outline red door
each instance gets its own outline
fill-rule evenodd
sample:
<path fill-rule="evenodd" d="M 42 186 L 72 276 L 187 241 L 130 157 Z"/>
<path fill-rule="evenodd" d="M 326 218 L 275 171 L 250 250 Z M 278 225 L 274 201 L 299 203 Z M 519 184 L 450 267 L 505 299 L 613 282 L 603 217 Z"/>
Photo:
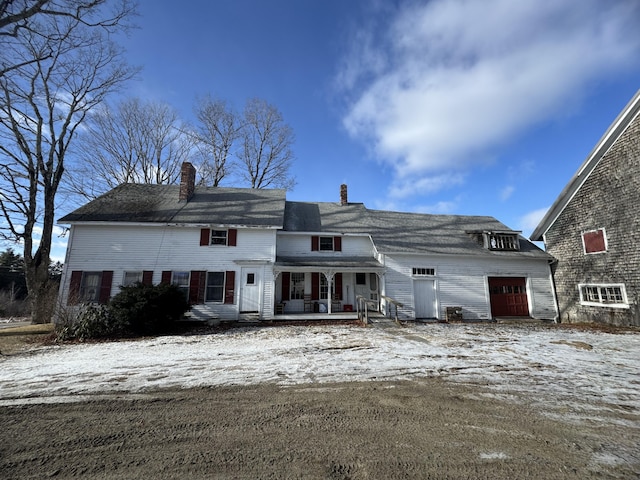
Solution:
<path fill-rule="evenodd" d="M 492 277 L 488 278 L 490 294 L 491 310 L 493 317 L 504 316 L 529 316 L 527 293 L 526 292 L 526 279 L 523 277 Z"/>

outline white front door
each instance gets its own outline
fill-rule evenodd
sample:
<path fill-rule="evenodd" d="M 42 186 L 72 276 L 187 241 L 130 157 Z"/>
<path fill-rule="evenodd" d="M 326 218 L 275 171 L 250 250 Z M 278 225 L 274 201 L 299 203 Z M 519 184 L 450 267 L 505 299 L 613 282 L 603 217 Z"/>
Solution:
<path fill-rule="evenodd" d="M 241 299 L 240 312 L 260 312 L 260 297 L 261 285 L 260 270 L 257 268 L 242 268 L 241 289 Z"/>
<path fill-rule="evenodd" d="M 429 319 L 437 318 L 436 311 L 435 280 L 414 280 L 414 298 L 416 318 L 431 318 Z"/>

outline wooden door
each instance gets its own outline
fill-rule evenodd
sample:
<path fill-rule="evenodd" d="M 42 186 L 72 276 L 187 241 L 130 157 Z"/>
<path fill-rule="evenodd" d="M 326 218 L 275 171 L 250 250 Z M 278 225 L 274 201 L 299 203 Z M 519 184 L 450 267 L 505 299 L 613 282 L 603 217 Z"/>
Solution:
<path fill-rule="evenodd" d="M 529 316 L 528 301 L 526 289 L 526 279 L 523 277 L 492 277 L 488 278 L 489 284 L 491 311 L 493 317 L 506 316 Z"/>

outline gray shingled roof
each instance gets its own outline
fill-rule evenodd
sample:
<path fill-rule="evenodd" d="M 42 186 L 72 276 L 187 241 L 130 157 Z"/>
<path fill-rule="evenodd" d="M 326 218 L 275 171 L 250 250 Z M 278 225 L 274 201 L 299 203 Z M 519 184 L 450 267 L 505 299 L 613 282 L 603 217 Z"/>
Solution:
<path fill-rule="evenodd" d="M 61 218 L 59 223 L 95 222 L 174 223 L 224 225 L 239 225 L 282 228 L 283 222 L 283 214 L 285 202 L 285 191 L 276 189 L 253 189 L 210 187 L 198 187 L 189 202 L 179 201 L 179 185 L 123 184 Z"/>
<path fill-rule="evenodd" d="M 370 234 L 378 251 L 386 253 L 465 254 L 492 256 L 522 256 L 552 259 L 552 257 L 520 235 L 520 252 L 491 251 L 483 247 L 470 232 L 495 231 L 507 232 L 512 230 L 494 218 L 489 216 L 437 215 L 373 210 L 369 210 L 361 203 L 342 205 L 338 203 L 315 203 L 286 201 L 284 231 L 300 232 Z"/>
<path fill-rule="evenodd" d="M 156 223 L 251 226 L 279 228 L 293 232 L 359 234 L 371 236 L 377 249 L 384 253 L 469 254 L 489 256 L 524 256 L 538 258 L 552 258 L 532 243 L 520 236 L 520 252 L 498 252 L 485 249 L 469 232 L 494 231 L 511 231 L 506 226 L 490 216 L 435 215 L 373 210 L 367 209 L 362 203 L 300 202 L 285 201 L 285 190 L 211 187 L 198 187 L 190 200 L 186 202 L 178 200 L 179 186 L 171 185 L 123 184 L 60 219 L 59 223 L 96 222 Z"/>

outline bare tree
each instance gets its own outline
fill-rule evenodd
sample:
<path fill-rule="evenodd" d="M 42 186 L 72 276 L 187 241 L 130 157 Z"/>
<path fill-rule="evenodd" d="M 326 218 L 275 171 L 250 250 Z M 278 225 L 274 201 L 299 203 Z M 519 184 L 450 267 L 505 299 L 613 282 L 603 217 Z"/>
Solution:
<path fill-rule="evenodd" d="M 198 170 L 200 177 L 200 184 L 217 187 L 223 179 L 233 171 L 233 167 L 231 154 L 234 143 L 238 137 L 237 119 L 235 114 L 227 105 L 225 101 L 208 96 L 199 100 L 195 108 L 195 112 L 198 123 L 195 130 L 197 151 L 199 159 L 198 164 Z"/>
<path fill-rule="evenodd" d="M 243 178 L 250 184 L 251 188 L 261 188 L 272 187 L 290 189 L 295 185 L 295 178 L 290 175 L 290 167 L 295 155 L 291 149 L 294 139 L 293 130 L 285 123 L 281 114 L 277 108 L 263 100 L 254 98 L 247 101 L 243 114 L 243 121 L 240 133 L 241 147 L 239 157 L 244 167 Z"/>
<path fill-rule="evenodd" d="M 87 7 L 82 17 L 50 15 L 40 19 L 21 32 L 19 44 L 14 44 L 15 65 L 20 65 L 0 77 L 0 210 L 0 235 L 5 239 L 22 242 L 27 285 L 32 305 L 32 319 L 35 324 L 49 321 L 51 312 L 48 304 L 50 255 L 57 195 L 65 170 L 65 162 L 71 145 L 87 114 L 104 101 L 104 97 L 134 75 L 134 71 L 122 62 L 122 52 L 108 37 L 109 30 L 89 26 L 100 25 L 100 15 L 105 14 L 102 8 L 104 2 L 92 2 L 96 8 Z M 124 11 L 129 11 L 129 3 L 123 3 Z M 110 30 L 115 32 L 118 28 L 117 21 Z"/>
<path fill-rule="evenodd" d="M 94 111 L 88 118 L 86 131 L 81 134 L 81 151 L 85 162 L 77 166 L 72 177 L 72 191 L 88 198 L 93 198 L 122 183 L 137 183 L 168 184 L 175 183 L 179 177 L 181 164 L 190 157 L 194 141 L 192 136 L 184 133 L 177 112 L 167 104 L 150 101 L 145 102 L 135 98 L 122 101 L 113 108 L 105 108 Z"/>
<path fill-rule="evenodd" d="M 45 48 L 38 52 L 36 57 L 16 58 L 15 53 L 22 49 L 23 36 L 38 35 L 52 42 L 60 41 L 66 32 L 40 28 L 41 23 L 57 18 L 74 20 L 87 27 L 100 27 L 107 30 L 120 29 L 126 26 L 125 21 L 135 14 L 135 4 L 130 0 L 119 0 L 108 13 L 105 7 L 114 1 L 106 0 L 0 0 L 0 77 L 10 71 L 32 63 L 52 57 L 55 53 L 49 48 Z"/>

